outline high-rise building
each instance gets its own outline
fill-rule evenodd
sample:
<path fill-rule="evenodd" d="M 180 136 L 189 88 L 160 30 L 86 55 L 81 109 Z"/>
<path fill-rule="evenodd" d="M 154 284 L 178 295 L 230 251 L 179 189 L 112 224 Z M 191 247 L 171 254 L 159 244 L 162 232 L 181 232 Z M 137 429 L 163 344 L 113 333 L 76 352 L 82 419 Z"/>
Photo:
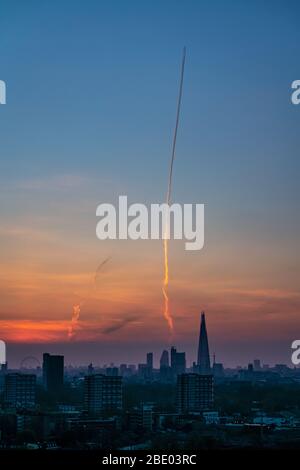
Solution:
<path fill-rule="evenodd" d="M 4 401 L 6 406 L 15 408 L 20 407 L 24 408 L 29 407 L 35 406 L 36 398 L 36 375 L 32 374 L 9 373 L 5 375 Z"/>
<path fill-rule="evenodd" d="M 43 353 L 43 383 L 46 390 L 51 393 L 55 393 L 62 389 L 64 379 L 64 356 L 58 355 L 51 355 L 48 353 Z"/>
<path fill-rule="evenodd" d="M 84 394 L 85 410 L 91 415 L 99 414 L 103 411 L 116 410 L 122 409 L 122 377 L 116 376 L 106 376 L 102 374 L 95 374 L 84 377 Z"/>
<path fill-rule="evenodd" d="M 205 410 L 210 410 L 213 405 L 213 375 L 203 375 L 191 373 L 177 375 L 177 409 L 180 414 L 191 413 L 199 413 Z"/>
<path fill-rule="evenodd" d="M 160 368 L 167 367 L 169 367 L 169 352 L 166 350 L 165 349 L 162 353 L 160 360 Z"/>
<path fill-rule="evenodd" d="M 198 351 L 197 366 L 193 368 L 195 369 L 196 373 L 180 374 L 177 379 L 177 407 L 179 413 L 198 413 L 212 408 L 214 395 L 214 386 L 213 377 L 210 365 L 209 348 L 204 312 L 201 312 L 201 318 Z"/>
<path fill-rule="evenodd" d="M 152 373 L 153 367 L 153 354 L 154 353 L 150 352 L 148 354 L 147 352 L 146 360 L 147 366 L 151 371 Z"/>
<path fill-rule="evenodd" d="M 186 363 L 185 352 L 177 352 L 176 348 L 172 346 L 171 351 L 171 366 L 172 372 L 176 375 L 184 373 L 186 368 Z"/>
<path fill-rule="evenodd" d="M 205 318 L 205 313 L 201 311 L 201 318 L 200 329 L 198 349 L 198 357 L 197 362 L 198 372 L 203 375 L 211 374 L 210 360 L 209 351 L 208 339 Z"/>
<path fill-rule="evenodd" d="M 153 377 L 153 352 L 148 352 L 146 358 L 146 363 L 142 363 L 138 364 L 138 375 L 141 380 L 146 381 L 152 381 Z"/>
<path fill-rule="evenodd" d="M 261 369 L 261 363 L 260 359 L 254 359 L 253 363 L 254 369 L 254 371 L 260 371 Z"/>
<path fill-rule="evenodd" d="M 160 381 L 165 382 L 172 382 L 174 378 L 172 370 L 169 364 L 169 352 L 165 349 L 162 353 L 160 360 L 160 374 L 159 372 Z"/>

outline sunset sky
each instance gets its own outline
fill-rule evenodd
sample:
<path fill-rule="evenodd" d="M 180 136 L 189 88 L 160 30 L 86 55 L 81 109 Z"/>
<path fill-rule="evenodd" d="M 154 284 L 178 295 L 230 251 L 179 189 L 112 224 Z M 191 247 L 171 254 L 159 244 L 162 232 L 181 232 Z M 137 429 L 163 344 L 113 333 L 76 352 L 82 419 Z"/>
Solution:
<path fill-rule="evenodd" d="M 0 0 L 0 77 L 7 85 L 7 104 L 0 107 L 0 299 L 0 338 L 7 342 L 9 364 L 16 367 L 25 355 L 41 356 L 44 351 L 65 354 L 67 363 L 143 362 L 146 351 L 154 351 L 156 364 L 162 349 L 173 344 L 187 352 L 188 364 L 195 360 L 200 310 L 206 311 L 211 354 L 226 365 L 246 364 L 258 356 L 265 363 L 290 362 L 290 344 L 300 336 L 299 164 L 300 107 L 291 104 L 291 83 L 300 77 L 299 45 L 300 41 L 299 14 L 300 6 L 298 1 L 177 1 L 171 0 L 144 2 L 136 0 L 41 2 L 37 0 Z M 170 336 L 162 311 L 163 250 L 161 241 L 99 241 L 96 237 L 96 206 L 102 202 L 116 203 L 120 194 L 128 195 L 129 203 L 160 203 L 165 200 L 182 49 L 187 46 L 186 72 L 173 183 L 173 202 L 205 204 L 205 245 L 202 251 L 185 251 L 183 241 L 170 241 L 170 302 L 175 328 L 174 338 Z M 81 305 L 80 318 L 72 338 L 68 337 L 74 305 Z M 107 263 L 97 271 L 100 264 L 109 257 Z"/>

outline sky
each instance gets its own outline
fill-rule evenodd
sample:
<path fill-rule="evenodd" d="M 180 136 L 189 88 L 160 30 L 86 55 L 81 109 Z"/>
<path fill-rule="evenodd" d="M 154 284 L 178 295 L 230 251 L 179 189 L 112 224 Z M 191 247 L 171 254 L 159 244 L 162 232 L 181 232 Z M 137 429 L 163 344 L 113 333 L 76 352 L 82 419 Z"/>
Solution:
<path fill-rule="evenodd" d="M 299 1 L 222 0 L 77 1 L 0 0 L 0 79 L 6 82 L 8 104 L 0 106 L 0 338 L 7 342 L 9 364 L 17 366 L 25 355 L 36 355 L 39 359 L 44 351 L 65 354 L 67 363 L 143 362 L 147 351 L 154 351 L 156 365 L 162 349 L 175 345 L 186 352 L 189 365 L 196 357 L 200 312 L 205 309 L 211 351 L 225 365 L 246 364 L 258 356 L 265 363 L 290 362 L 292 340 L 298 339 L 300 306 L 299 219 L 299 141 L 300 107 L 291 104 L 291 82 L 300 78 L 299 45 Z M 183 46 L 187 48 L 182 108 L 174 168 L 172 200 L 178 203 L 205 203 L 205 244 L 201 251 L 185 251 L 183 241 L 170 241 L 170 304 L 175 330 L 171 338 L 163 313 L 162 280 L 164 276 L 162 241 L 98 240 L 95 235 L 97 205 L 103 202 L 116 203 L 120 195 L 127 195 L 129 202 L 158 203 L 165 201 L 179 81 L 180 64 Z M 80 317 L 73 334 L 69 335 L 73 308 L 80 305 Z"/>

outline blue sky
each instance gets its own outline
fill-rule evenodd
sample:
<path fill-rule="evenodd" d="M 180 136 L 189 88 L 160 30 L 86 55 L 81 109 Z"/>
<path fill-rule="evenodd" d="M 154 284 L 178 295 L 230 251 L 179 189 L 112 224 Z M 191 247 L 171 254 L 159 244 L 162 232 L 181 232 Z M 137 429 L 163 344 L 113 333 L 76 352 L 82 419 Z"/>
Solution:
<path fill-rule="evenodd" d="M 1 1 L 0 50 L 2 79 L 7 82 L 9 106 L 1 110 L 1 145 L 4 158 L 1 162 L 2 178 L 35 177 L 48 174 L 85 172 L 104 174 L 113 177 L 121 171 L 124 186 L 137 182 L 148 197 L 164 189 L 175 109 L 181 51 L 184 43 L 188 50 L 182 119 L 175 172 L 177 197 L 199 198 L 197 183 L 204 187 L 200 197 L 218 197 L 219 192 L 230 202 L 235 202 L 237 193 L 244 192 L 245 204 L 251 196 L 251 204 L 271 204 L 278 186 L 282 198 L 291 198 L 299 172 L 297 153 L 298 110 L 290 105 L 290 84 L 298 75 L 297 47 L 300 33 L 297 22 L 297 2 L 178 1 L 148 2 L 127 1 L 49 2 Z M 268 172 L 268 185 L 264 178 Z"/>

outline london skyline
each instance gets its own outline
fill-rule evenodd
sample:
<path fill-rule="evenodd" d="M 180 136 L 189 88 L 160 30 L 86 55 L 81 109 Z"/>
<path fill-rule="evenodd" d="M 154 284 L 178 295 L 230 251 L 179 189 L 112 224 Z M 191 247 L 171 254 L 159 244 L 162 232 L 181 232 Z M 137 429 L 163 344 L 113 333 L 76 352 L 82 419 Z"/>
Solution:
<path fill-rule="evenodd" d="M 97 367 L 108 367 L 113 365 L 118 367 L 122 364 L 136 364 L 143 363 L 146 356 L 150 350 L 151 352 L 154 368 L 159 368 L 161 356 L 162 352 L 166 353 L 166 348 L 171 350 L 179 346 L 175 343 L 165 344 L 161 346 L 150 344 L 147 351 L 147 344 L 143 339 L 135 351 L 135 347 L 123 354 L 121 359 L 119 355 L 119 348 L 115 353 L 111 343 L 108 348 L 99 354 L 99 343 L 69 343 L 69 346 L 53 343 L 48 345 L 44 344 L 33 345 L 29 344 L 25 350 L 23 345 L 18 354 L 26 354 L 22 358 L 11 354 L 13 350 L 9 348 L 7 358 L 10 368 L 17 369 L 22 368 L 22 363 L 26 358 L 35 358 L 34 352 L 38 361 L 40 356 L 45 355 L 45 350 L 50 350 L 51 354 L 61 354 L 66 355 L 67 361 L 66 366 L 85 367 L 90 363 Z M 247 356 L 243 356 L 243 351 L 232 361 L 226 362 L 226 353 L 225 359 L 217 353 L 215 348 L 211 351 L 209 344 L 205 316 L 205 312 L 202 311 L 199 316 L 199 327 L 191 348 L 191 344 L 187 345 L 187 351 L 183 348 L 179 348 L 185 356 L 186 364 L 186 368 L 190 370 L 194 370 L 195 364 L 200 374 L 210 374 L 214 363 L 221 363 L 225 368 L 232 369 L 240 367 L 244 368 L 254 361 L 259 359 L 261 366 L 272 367 L 278 364 L 282 364 L 282 360 L 268 362 L 265 354 L 254 354 L 252 358 Z M 286 361 L 288 367 L 294 368 L 289 355 L 289 360 Z M 69 350 L 71 344 L 77 347 L 76 353 Z M 141 346 L 144 348 L 141 354 Z"/>

